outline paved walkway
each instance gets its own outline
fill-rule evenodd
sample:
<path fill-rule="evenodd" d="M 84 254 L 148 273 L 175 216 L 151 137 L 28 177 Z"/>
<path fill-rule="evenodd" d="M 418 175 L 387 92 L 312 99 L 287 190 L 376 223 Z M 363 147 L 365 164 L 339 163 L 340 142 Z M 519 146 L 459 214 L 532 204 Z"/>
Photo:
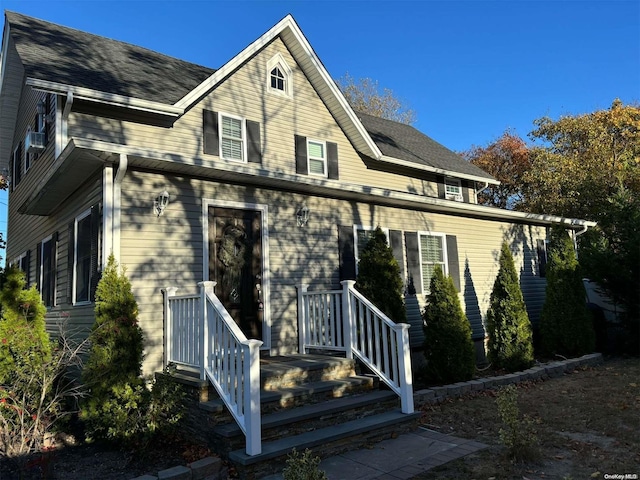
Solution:
<path fill-rule="evenodd" d="M 419 426 L 415 431 L 400 435 L 394 439 L 390 439 L 377 443 L 374 447 L 353 451 L 327 458 L 321 462 L 320 467 L 326 473 L 329 480 L 386 480 L 409 479 L 416 475 L 448 462 L 462 457 L 487 447 L 487 445 L 472 440 L 468 440 L 439 433 Z M 275 474 L 265 478 L 265 480 L 280 480 L 284 477 L 280 474 Z"/>

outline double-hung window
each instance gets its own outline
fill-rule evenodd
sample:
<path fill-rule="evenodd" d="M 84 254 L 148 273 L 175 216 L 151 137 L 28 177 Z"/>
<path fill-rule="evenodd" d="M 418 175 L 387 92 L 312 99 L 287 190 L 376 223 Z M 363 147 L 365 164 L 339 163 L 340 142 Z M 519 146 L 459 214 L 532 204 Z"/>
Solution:
<path fill-rule="evenodd" d="M 326 146 L 325 141 L 307 140 L 307 148 L 308 170 L 309 174 L 326 177 L 327 175 L 327 169 Z"/>
<path fill-rule="evenodd" d="M 224 114 L 220 114 L 220 157 L 226 160 L 231 160 L 244 162 L 246 158 L 246 136 L 244 119 Z"/>
<path fill-rule="evenodd" d="M 430 284 L 436 265 L 440 265 L 444 274 L 448 276 L 448 267 L 447 256 L 446 239 L 445 234 L 420 232 L 419 237 L 420 263 L 423 289 L 424 293 L 428 293 Z"/>
<path fill-rule="evenodd" d="M 76 304 L 90 301 L 91 256 L 91 208 L 75 218 L 74 226 L 74 252 L 73 267 L 74 271 L 73 276 L 73 303 Z"/>

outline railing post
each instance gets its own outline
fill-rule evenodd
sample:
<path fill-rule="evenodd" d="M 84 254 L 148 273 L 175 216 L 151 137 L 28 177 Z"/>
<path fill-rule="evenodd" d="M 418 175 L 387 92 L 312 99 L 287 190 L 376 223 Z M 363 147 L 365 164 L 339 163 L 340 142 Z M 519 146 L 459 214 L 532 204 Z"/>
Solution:
<path fill-rule="evenodd" d="M 356 282 L 353 280 L 345 280 L 340 282 L 343 288 L 342 299 L 342 315 L 341 320 L 346 351 L 346 357 L 350 359 L 353 358 L 353 353 L 355 349 L 354 340 L 355 342 L 355 323 L 354 321 L 350 298 L 350 289 L 353 288 Z"/>
<path fill-rule="evenodd" d="M 412 382 L 411 359 L 410 353 L 409 334 L 410 325 L 405 323 L 395 325 L 394 329 L 396 334 L 398 353 L 398 365 L 400 386 L 401 406 L 402 413 L 406 414 L 410 414 L 414 412 L 414 404 Z"/>
<path fill-rule="evenodd" d="M 248 340 L 246 346 L 243 350 L 245 357 L 243 363 L 243 374 L 245 381 L 245 388 L 243 392 L 243 396 L 246 434 L 246 453 L 251 456 L 261 454 L 261 448 L 260 390 L 260 348 L 263 342 L 259 340 Z"/>
<path fill-rule="evenodd" d="M 199 339 L 200 355 L 200 379 L 203 380 L 206 378 L 205 372 L 210 358 L 210 341 L 207 301 L 207 294 L 213 294 L 216 282 L 210 281 L 204 281 L 198 283 L 200 290 L 200 303 L 199 307 L 200 313 L 199 317 L 201 322 L 201 334 Z"/>
<path fill-rule="evenodd" d="M 172 340 L 172 319 L 169 301 L 170 298 L 175 296 L 178 289 L 175 287 L 166 287 L 161 289 L 164 299 L 164 338 L 163 361 L 163 365 L 166 370 L 167 367 L 172 358 L 172 348 L 171 344 Z"/>
<path fill-rule="evenodd" d="M 302 354 L 306 353 L 305 345 L 307 340 L 307 336 L 308 332 L 307 325 L 309 318 L 307 307 L 304 296 L 307 293 L 309 285 L 305 284 L 301 284 L 297 286 L 298 302 L 298 326 L 299 348 L 299 353 Z"/>

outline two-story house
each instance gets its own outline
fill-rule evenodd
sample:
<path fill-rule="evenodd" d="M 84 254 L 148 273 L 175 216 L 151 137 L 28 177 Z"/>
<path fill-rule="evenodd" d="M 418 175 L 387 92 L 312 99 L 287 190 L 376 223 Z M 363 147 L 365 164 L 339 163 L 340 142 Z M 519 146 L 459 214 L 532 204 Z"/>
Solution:
<path fill-rule="evenodd" d="M 515 212 L 478 205 L 476 193 L 497 180 L 412 127 L 353 111 L 292 17 L 287 16 L 217 70 L 185 62 L 147 49 L 6 11 L 0 73 L 0 162 L 10 178 L 7 260 L 23 269 L 42 294 L 51 326 L 64 314 L 72 324 L 88 330 L 93 322 L 93 295 L 100 272 L 111 252 L 126 269 L 139 305 L 139 320 L 146 337 L 145 373 L 160 369 L 167 355 L 166 298 L 177 293 L 197 294 L 199 281 L 215 281 L 214 294 L 246 338 L 260 340 L 262 353 L 273 355 L 300 351 L 304 317 L 301 291 L 341 290 L 341 280 L 355 279 L 359 254 L 370 230 L 379 225 L 386 233 L 407 285 L 411 279 L 419 305 L 423 305 L 435 264 L 454 278 L 480 351 L 485 343 L 483 320 L 497 271 L 500 246 L 505 240 L 514 252 L 530 316 L 535 323 L 544 300 L 545 281 L 541 274 L 547 227 L 558 223 L 577 233 L 592 224 L 580 220 Z M 420 320 L 413 313 L 413 345 L 420 345 Z"/>

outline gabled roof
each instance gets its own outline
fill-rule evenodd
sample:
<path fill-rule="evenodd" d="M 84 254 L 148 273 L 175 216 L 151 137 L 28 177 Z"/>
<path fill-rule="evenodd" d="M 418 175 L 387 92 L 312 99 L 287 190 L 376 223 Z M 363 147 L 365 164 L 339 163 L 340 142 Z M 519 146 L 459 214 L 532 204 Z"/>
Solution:
<path fill-rule="evenodd" d="M 10 25 L 10 33 L 23 64 L 27 77 L 61 84 L 74 86 L 162 103 L 173 104 L 211 75 L 215 70 L 184 61 L 138 46 L 62 26 L 13 12 L 6 11 L 6 17 Z"/>
<path fill-rule="evenodd" d="M 472 180 L 495 182 L 494 178 L 474 165 L 466 161 L 462 157 L 435 141 L 412 126 L 358 112 L 358 117 L 384 156 L 383 159 L 394 163 L 394 159 L 413 164 L 417 167 L 421 166 L 437 173 L 448 174 L 458 173 Z"/>

